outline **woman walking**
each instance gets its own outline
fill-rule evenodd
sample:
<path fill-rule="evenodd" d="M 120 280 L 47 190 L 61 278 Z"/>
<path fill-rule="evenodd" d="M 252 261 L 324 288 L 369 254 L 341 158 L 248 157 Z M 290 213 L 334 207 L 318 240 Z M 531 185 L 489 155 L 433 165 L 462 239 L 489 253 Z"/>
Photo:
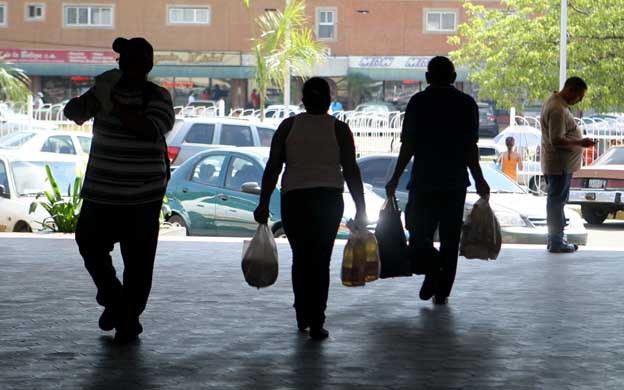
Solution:
<path fill-rule="evenodd" d="M 259 204 L 254 213 L 257 223 L 267 223 L 269 215 L 269 202 L 284 163 L 285 169 L 281 183 L 281 212 L 283 227 L 293 252 L 292 277 L 297 323 L 300 332 L 310 328 L 309 337 L 319 340 L 327 338 L 328 332 L 324 327 L 329 284 L 329 265 L 334 242 L 343 212 L 343 189 L 345 179 L 356 206 L 356 223 L 362 226 L 366 224 L 365 204 L 361 176 L 356 160 L 353 136 L 347 124 L 327 114 L 331 101 L 329 85 L 324 79 L 314 77 L 304 83 L 302 100 L 307 112 L 283 120 L 272 139 L 270 155 L 264 173 Z"/>
<path fill-rule="evenodd" d="M 507 147 L 507 151 L 501 154 L 498 159 L 497 164 L 502 167 L 502 172 L 507 176 L 516 182 L 517 182 L 517 175 L 518 169 L 523 170 L 523 164 L 521 155 L 514 150 L 515 140 L 513 137 L 506 137 L 505 142 Z"/>

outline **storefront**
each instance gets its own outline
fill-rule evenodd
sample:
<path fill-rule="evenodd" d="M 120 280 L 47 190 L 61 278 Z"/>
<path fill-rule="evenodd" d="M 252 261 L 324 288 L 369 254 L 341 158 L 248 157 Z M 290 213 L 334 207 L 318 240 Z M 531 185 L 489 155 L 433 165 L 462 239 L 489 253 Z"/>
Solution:
<path fill-rule="evenodd" d="M 155 66 L 150 75 L 152 80 L 168 89 L 172 95 L 175 105 L 185 105 L 193 92 L 195 98 L 217 99 L 222 98 L 226 101 L 226 106 L 246 106 L 249 99 L 249 79 L 254 79 L 253 66 L 245 65 L 242 54 L 235 52 L 197 52 L 155 51 Z M 43 92 L 45 103 L 58 103 L 82 93 L 93 85 L 95 76 L 116 66 L 117 52 L 102 50 L 4 49 L 0 49 L 0 58 L 25 72 L 31 78 L 33 92 Z"/>

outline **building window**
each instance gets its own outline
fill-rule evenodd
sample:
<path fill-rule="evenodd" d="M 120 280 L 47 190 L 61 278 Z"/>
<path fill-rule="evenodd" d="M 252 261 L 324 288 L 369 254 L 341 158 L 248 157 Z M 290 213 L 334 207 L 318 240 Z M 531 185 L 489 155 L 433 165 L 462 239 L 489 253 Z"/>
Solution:
<path fill-rule="evenodd" d="M 25 19 L 31 21 L 44 20 L 45 16 L 45 4 L 41 3 L 27 3 L 25 11 Z"/>
<path fill-rule="evenodd" d="M 113 27 L 113 6 L 98 6 L 70 5 L 65 7 L 64 11 L 65 25 L 69 27 Z"/>
<path fill-rule="evenodd" d="M 0 3 L 0 26 L 6 26 L 7 24 L 7 7 L 6 3 Z"/>
<path fill-rule="evenodd" d="M 427 32 L 455 32 L 457 28 L 457 12 L 452 10 L 448 11 L 444 10 L 427 10 L 425 14 L 426 21 L 425 22 Z"/>
<path fill-rule="evenodd" d="M 318 39 L 327 40 L 336 40 L 336 9 L 330 8 L 318 8 L 317 11 L 317 31 L 316 31 Z"/>
<path fill-rule="evenodd" d="M 200 24 L 205 25 L 210 24 L 210 7 L 168 7 L 168 24 Z"/>

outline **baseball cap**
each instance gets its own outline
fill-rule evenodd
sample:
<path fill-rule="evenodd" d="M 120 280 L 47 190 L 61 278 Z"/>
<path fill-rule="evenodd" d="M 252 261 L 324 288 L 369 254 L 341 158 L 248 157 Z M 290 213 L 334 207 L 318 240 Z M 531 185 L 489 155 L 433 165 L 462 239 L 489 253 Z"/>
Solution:
<path fill-rule="evenodd" d="M 151 44 L 145 39 L 141 37 L 136 37 L 128 39 L 121 37 L 117 37 L 113 43 L 112 47 L 115 52 L 122 54 L 131 52 L 134 54 L 140 52 L 150 59 L 154 58 L 153 57 L 153 48 Z"/>

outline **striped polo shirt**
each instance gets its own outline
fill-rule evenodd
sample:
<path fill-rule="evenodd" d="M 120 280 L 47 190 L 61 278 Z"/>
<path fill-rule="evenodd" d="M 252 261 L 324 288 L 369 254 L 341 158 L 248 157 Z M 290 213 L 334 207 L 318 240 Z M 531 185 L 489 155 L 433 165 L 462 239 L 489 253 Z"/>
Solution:
<path fill-rule="evenodd" d="M 121 122 L 115 115 L 99 110 L 95 115 L 93 127 L 93 139 L 81 195 L 86 200 L 96 203 L 114 205 L 137 205 L 153 202 L 162 201 L 166 189 L 168 168 L 165 135 L 173 127 L 175 116 L 170 95 L 167 90 L 149 82 L 143 91 L 129 91 L 114 87 L 111 92 L 115 99 L 127 107 L 131 107 L 143 112 L 146 118 L 152 123 L 159 133 L 154 141 L 141 139 L 130 130 L 124 127 Z M 92 88 L 87 94 L 95 95 Z"/>

